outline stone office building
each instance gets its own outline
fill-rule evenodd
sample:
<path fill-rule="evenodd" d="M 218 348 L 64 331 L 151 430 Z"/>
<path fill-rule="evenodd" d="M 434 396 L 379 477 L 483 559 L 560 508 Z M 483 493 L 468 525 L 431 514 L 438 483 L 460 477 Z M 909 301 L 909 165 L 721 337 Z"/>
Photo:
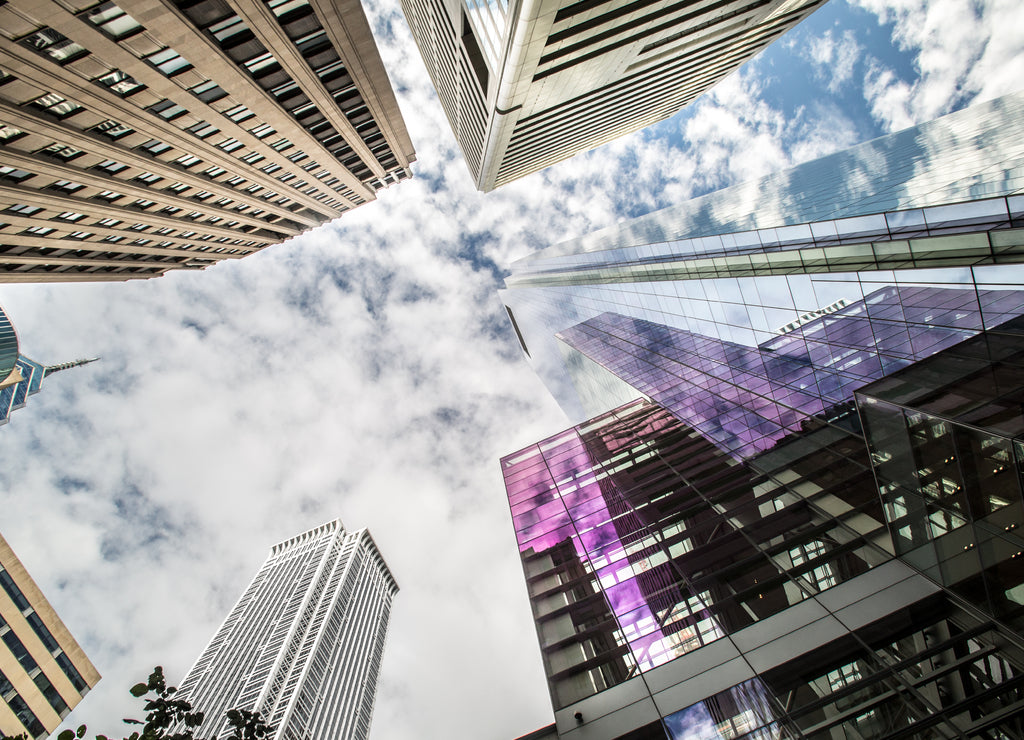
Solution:
<path fill-rule="evenodd" d="M 362 8 L 357 0 L 119 0 L 119 4 L 94 1 L 12 0 L 0 8 L 0 282 L 124 280 L 157 276 L 171 269 L 201 269 L 220 260 L 242 257 L 337 217 L 374 198 L 378 190 L 410 176 L 415 154 Z"/>

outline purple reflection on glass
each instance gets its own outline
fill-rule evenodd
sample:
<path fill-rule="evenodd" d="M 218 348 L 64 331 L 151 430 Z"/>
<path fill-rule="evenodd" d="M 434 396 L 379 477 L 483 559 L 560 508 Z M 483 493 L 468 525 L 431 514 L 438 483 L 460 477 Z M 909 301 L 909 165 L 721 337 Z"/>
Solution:
<path fill-rule="evenodd" d="M 513 505 L 515 530 L 521 553 L 535 555 L 571 543 L 575 555 L 588 571 L 595 574 L 608 605 L 617 622 L 624 641 L 643 635 L 631 645 L 633 657 L 642 670 L 652 667 L 652 644 L 667 641 L 652 611 L 645 607 L 645 595 L 633 570 L 647 559 L 638 555 L 630 555 L 614 520 L 609 500 L 623 498 L 615 490 L 602 463 L 589 451 L 577 426 L 573 430 L 502 459 L 503 472 Z M 616 452 L 636 444 L 636 437 L 628 434 L 617 440 L 604 440 L 603 454 L 610 458 Z M 663 426 L 679 425 L 677 421 L 660 409 Z"/>
<path fill-rule="evenodd" d="M 854 389 L 972 336 L 983 327 L 981 306 L 1024 310 L 1024 292 L 919 286 L 885 286 L 826 316 L 784 327 L 787 332 L 753 347 L 614 313 L 606 313 L 562 331 L 556 336 L 656 402 L 739 460 L 769 449 L 790 433 L 800 432 L 804 421 L 852 398 Z"/>

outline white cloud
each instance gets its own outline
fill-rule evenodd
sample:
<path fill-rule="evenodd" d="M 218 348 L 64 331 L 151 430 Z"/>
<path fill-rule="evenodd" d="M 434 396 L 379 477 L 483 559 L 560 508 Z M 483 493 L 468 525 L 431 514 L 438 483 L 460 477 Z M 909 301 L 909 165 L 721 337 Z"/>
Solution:
<path fill-rule="evenodd" d="M 837 34 L 834 29 L 829 29 L 823 35 L 810 38 L 804 56 L 813 64 L 817 77 L 827 80 L 827 87 L 830 92 L 837 93 L 852 80 L 856 63 L 862 56 L 864 49 L 856 39 L 856 34 L 851 28 Z"/>
<path fill-rule="evenodd" d="M 5 463 L 0 471 L 3 532 L 106 677 L 70 719 L 113 734 L 133 709 L 126 689 L 158 662 L 178 681 L 275 542 L 340 515 L 350 528 L 369 527 L 400 582 L 372 732 L 374 740 L 519 736 L 551 720 L 548 700 L 497 459 L 566 426 L 565 419 L 520 357 L 495 294 L 496 270 L 529 252 L 665 205 L 847 146 L 857 140 L 850 116 L 828 99 L 799 108 L 789 119 L 766 97 L 756 64 L 729 78 L 687 112 L 650 131 L 636 134 L 485 195 L 476 192 L 395 1 L 369 7 L 417 152 L 416 177 L 334 224 L 237 262 L 132 284 L 4 286 L 0 298 L 19 329 L 24 352 L 44 362 L 100 354 L 103 361 L 54 376 L 0 434 Z M 1007 31 L 993 31 L 985 53 L 1004 56 L 1013 45 Z M 910 97 L 893 101 L 893 111 L 913 105 L 915 82 Z"/>
<path fill-rule="evenodd" d="M 864 91 L 874 116 L 888 130 L 897 130 L 938 116 L 963 106 L 985 101 L 1020 89 L 1024 70 L 1024 36 L 1019 32 L 1024 25 L 1024 5 L 1017 0 L 987 0 L 976 2 L 957 0 L 857 0 L 858 4 L 877 15 L 882 23 L 893 23 L 892 41 L 899 49 L 914 54 L 915 79 L 904 79 L 883 61 L 873 59 L 865 76 Z"/>

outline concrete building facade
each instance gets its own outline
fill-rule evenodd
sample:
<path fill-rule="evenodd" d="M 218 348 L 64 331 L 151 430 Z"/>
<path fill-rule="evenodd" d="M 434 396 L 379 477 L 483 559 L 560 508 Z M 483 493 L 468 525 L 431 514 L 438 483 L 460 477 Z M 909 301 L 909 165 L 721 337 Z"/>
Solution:
<path fill-rule="evenodd" d="M 478 189 L 488 191 L 666 118 L 680 110 L 821 5 L 823 0 L 716 0 L 693 3 L 664 0 L 402 0 L 404 13 Z"/>
<path fill-rule="evenodd" d="M 300 233 L 374 199 L 376 191 L 409 176 L 414 151 L 361 5 L 355 0 L 123 0 L 119 2 L 11 0 L 0 9 L 0 282 L 119 280 L 157 276 L 170 269 L 201 269 L 222 259 L 239 258 Z"/>
<path fill-rule="evenodd" d="M 257 710 L 274 730 L 272 740 L 363 740 L 368 736 L 392 601 L 399 588 L 367 530 L 347 532 L 337 519 L 274 546 L 259 571 L 180 685 L 178 696 L 205 714 L 205 722 L 196 731 L 197 737 L 218 738 L 231 734 L 224 714 L 231 709 Z"/>
<path fill-rule="evenodd" d="M 0 648 L 0 734 L 11 736 L 23 734 L 36 739 L 45 737 L 59 726 L 61 722 L 99 680 L 100 675 L 53 609 L 4 538 L 0 535 L 0 640 L 3 644 Z"/>

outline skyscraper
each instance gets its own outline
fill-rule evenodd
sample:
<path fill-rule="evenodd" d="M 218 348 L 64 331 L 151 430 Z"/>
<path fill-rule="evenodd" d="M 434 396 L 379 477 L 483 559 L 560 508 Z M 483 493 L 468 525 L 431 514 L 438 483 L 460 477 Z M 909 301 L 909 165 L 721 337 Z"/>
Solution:
<path fill-rule="evenodd" d="M 0 639 L 3 643 L 0 649 L 0 733 L 10 736 L 25 734 L 31 738 L 45 737 L 59 726 L 61 722 L 99 680 L 100 676 L 2 536 L 0 536 Z"/>
<path fill-rule="evenodd" d="M 353 0 L 128 0 L 66 4 L 49 0 L 13 0 L 0 7 L 0 203 L 1 212 L 0 282 L 120 280 L 158 276 L 170 269 L 200 269 L 221 260 L 242 257 L 307 230 L 375 198 L 376 190 L 408 177 L 415 154 L 360 3 Z"/>
<path fill-rule="evenodd" d="M 584 740 L 721 740 L 725 738 L 866 738 L 933 737 L 1018 738 L 1024 730 L 1024 645 L 1019 632 L 1024 574 L 1015 555 L 1024 544 L 1012 531 L 1021 523 L 1020 456 L 1002 461 L 983 433 L 964 464 L 953 464 L 950 437 L 944 458 L 904 456 L 888 469 L 929 474 L 915 490 L 889 488 L 882 507 L 864 440 L 820 419 L 809 418 L 807 429 L 740 463 L 657 404 L 639 399 L 503 458 L 502 467 L 555 716 L 555 725 L 537 736 Z M 955 471 L 971 471 L 996 461 L 1008 471 L 997 490 L 985 491 L 991 468 L 967 496 L 988 511 L 957 511 L 926 487 Z M 879 434 L 872 445 L 872 460 L 890 462 Z M 1022 371 L 1019 336 L 1016 354 L 1002 367 Z M 894 553 L 893 532 L 913 530 Z M 927 423 L 912 428 L 910 439 L 919 439 Z"/>
<path fill-rule="evenodd" d="M 947 342 L 1002 323 L 1015 314 L 1024 280 L 1020 167 L 1024 166 L 1024 95 L 1017 94 L 973 107 L 755 181 L 730 187 L 581 238 L 551 247 L 514 263 L 501 295 L 526 358 L 573 421 L 584 420 L 638 395 L 638 364 L 616 373 L 594 358 L 598 343 L 588 338 L 589 355 L 576 348 L 602 324 L 607 342 L 633 332 L 625 341 L 664 371 L 671 360 L 647 354 L 649 332 L 661 325 L 681 341 L 684 332 L 712 338 L 723 351 L 729 344 L 761 349 L 760 356 L 829 352 L 829 333 L 857 323 L 873 343 L 879 320 L 902 334 L 879 337 L 875 359 L 838 351 L 828 361 L 817 355 L 813 361 L 839 385 L 878 377 L 923 356 L 925 338 L 946 330 Z M 917 325 L 929 331 L 909 334 L 904 324 Z M 644 322 L 625 328 L 628 318 Z"/>
<path fill-rule="evenodd" d="M 501 460 L 555 712 L 555 735 L 582 740 L 750 737 L 1022 737 L 1024 645 L 1020 637 L 1024 508 L 1020 411 L 1024 302 L 1021 96 L 1011 96 L 538 253 L 516 264 L 502 296 L 523 351 L 578 426 Z"/>
<path fill-rule="evenodd" d="M 25 406 L 28 396 L 39 392 L 44 378 L 59 371 L 94 361 L 95 360 L 81 360 L 50 366 L 45 366 L 20 354 L 17 336 L 13 326 L 2 307 L 0 307 L 0 425 L 7 423 L 12 412 Z"/>
<path fill-rule="evenodd" d="M 445 0 L 402 0 L 404 13 L 477 187 L 485 192 L 673 115 L 820 6 L 823 0 L 727 0 L 699 3 L 668 0 L 537 0 L 518 3 Z"/>
<path fill-rule="evenodd" d="M 226 712 L 231 709 L 257 710 L 274 729 L 273 739 L 356 740 L 368 735 L 392 601 L 399 588 L 366 529 L 348 533 L 337 519 L 274 546 L 261 568 L 180 685 L 179 695 L 205 714 L 205 722 L 195 733 L 201 737 L 220 737 L 227 731 Z"/>

